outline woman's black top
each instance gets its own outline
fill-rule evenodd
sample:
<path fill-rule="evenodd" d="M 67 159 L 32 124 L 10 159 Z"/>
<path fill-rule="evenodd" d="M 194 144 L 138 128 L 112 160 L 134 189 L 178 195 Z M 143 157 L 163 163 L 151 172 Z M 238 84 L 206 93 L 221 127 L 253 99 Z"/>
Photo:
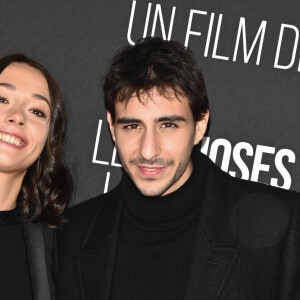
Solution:
<path fill-rule="evenodd" d="M 22 223 L 20 221 L 20 215 L 18 209 L 14 209 L 9 211 L 0 211 L 0 300 L 33 300 L 32 295 L 29 272 L 29 268 L 27 258 L 25 242 Z"/>

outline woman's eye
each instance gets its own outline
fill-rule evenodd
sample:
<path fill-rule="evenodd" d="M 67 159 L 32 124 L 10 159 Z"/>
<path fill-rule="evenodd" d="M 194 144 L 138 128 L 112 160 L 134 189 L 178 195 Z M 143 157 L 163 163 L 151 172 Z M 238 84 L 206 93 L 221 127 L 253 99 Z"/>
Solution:
<path fill-rule="evenodd" d="M 6 98 L 0 96 L 0 103 L 8 103 L 8 102 Z"/>
<path fill-rule="evenodd" d="M 42 111 L 39 109 L 31 109 L 30 111 L 37 116 L 41 118 L 46 118 L 46 114 Z"/>
<path fill-rule="evenodd" d="M 178 128 L 178 126 L 174 123 L 164 123 L 163 122 L 162 127 L 168 129 Z"/>

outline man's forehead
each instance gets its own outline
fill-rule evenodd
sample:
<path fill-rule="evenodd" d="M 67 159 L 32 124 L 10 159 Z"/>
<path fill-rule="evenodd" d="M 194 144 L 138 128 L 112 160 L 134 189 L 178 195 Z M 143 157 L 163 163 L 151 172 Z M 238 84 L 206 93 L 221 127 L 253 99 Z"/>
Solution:
<path fill-rule="evenodd" d="M 136 92 L 131 95 L 130 99 L 133 98 L 140 98 L 141 101 L 145 101 L 154 100 L 157 98 L 161 98 L 162 97 L 170 100 L 174 99 L 178 99 L 177 98 L 176 92 L 173 89 L 169 88 L 159 88 L 155 87 L 147 91 L 141 90 L 137 93 Z"/>
<path fill-rule="evenodd" d="M 152 97 L 144 97 L 139 100 L 138 96 L 133 97 L 127 102 L 120 102 L 116 103 L 115 111 L 116 121 L 120 120 L 125 118 L 127 120 L 132 119 L 138 119 L 141 121 L 149 121 L 151 120 L 155 122 L 158 120 L 169 118 L 179 120 L 179 118 L 182 120 L 193 120 L 193 116 L 187 99 L 178 99 L 177 97 L 167 98 L 163 96 L 158 93 L 154 94 L 153 92 Z"/>
<path fill-rule="evenodd" d="M 162 104 L 162 102 L 169 102 L 167 103 L 174 101 L 184 102 L 188 103 L 187 99 L 183 93 L 179 91 L 177 92 L 170 88 L 165 88 L 167 89 L 160 90 L 157 88 L 153 88 L 148 91 L 144 91 L 142 90 L 137 93 L 136 92 L 131 95 L 128 99 L 125 100 L 121 98 L 117 99 L 118 100 L 114 103 L 120 108 L 126 109 L 127 105 L 134 106 L 138 106 L 142 105 L 146 107 L 146 106 L 156 104 Z"/>
<path fill-rule="evenodd" d="M 136 96 L 131 98 L 126 102 L 117 102 L 116 105 L 116 111 L 125 111 L 123 112 L 130 111 L 136 111 L 134 110 L 141 111 L 159 111 L 163 109 L 184 109 L 183 107 L 187 106 L 188 105 L 186 100 L 185 99 L 179 100 L 179 99 L 175 97 L 171 98 L 166 98 L 162 96 L 159 95 L 155 97 L 146 97 L 140 98 L 136 97 Z"/>

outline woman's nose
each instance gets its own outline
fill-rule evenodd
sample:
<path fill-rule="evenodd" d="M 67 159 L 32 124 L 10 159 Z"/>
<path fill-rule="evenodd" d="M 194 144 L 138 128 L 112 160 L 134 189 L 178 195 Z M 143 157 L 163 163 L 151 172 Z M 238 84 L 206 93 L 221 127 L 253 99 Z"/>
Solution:
<path fill-rule="evenodd" d="M 23 112 L 21 108 L 17 107 L 16 107 L 12 109 L 9 114 L 8 114 L 6 119 L 8 123 L 15 123 L 17 125 L 23 126 L 25 124 L 25 120 Z"/>

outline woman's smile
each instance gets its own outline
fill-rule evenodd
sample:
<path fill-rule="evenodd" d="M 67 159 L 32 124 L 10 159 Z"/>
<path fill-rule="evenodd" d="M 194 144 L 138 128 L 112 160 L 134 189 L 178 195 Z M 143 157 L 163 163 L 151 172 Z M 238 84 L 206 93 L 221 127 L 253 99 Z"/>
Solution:
<path fill-rule="evenodd" d="M 0 132 L 0 141 L 6 143 L 17 146 L 19 148 L 26 146 L 26 142 L 20 137 L 14 134 L 1 131 Z"/>

